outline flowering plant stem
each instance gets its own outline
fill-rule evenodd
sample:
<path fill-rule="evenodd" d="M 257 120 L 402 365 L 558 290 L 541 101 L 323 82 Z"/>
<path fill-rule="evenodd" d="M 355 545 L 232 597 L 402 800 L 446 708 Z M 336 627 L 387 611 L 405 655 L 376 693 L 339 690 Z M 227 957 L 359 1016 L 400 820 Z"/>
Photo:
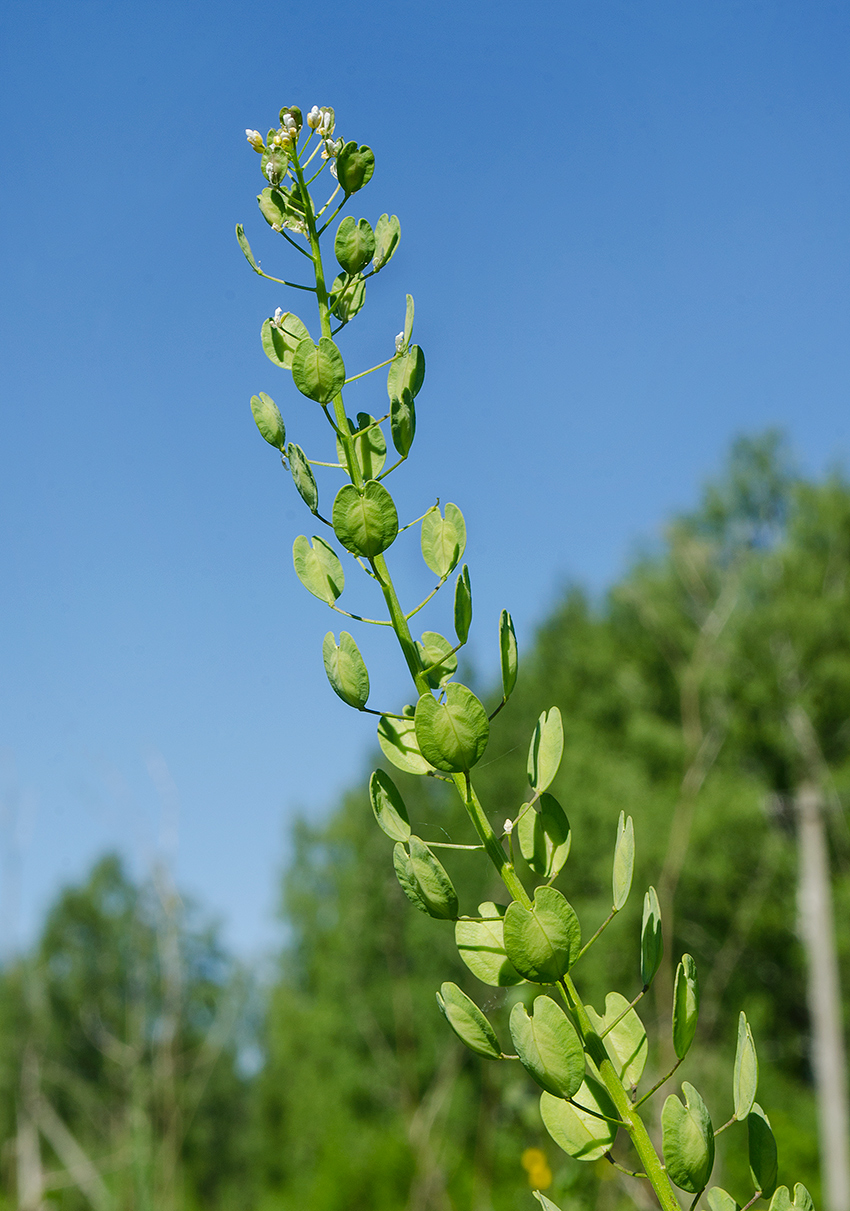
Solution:
<path fill-rule="evenodd" d="M 558 1145 L 577 1160 L 607 1159 L 626 1175 L 650 1182 L 664 1211 L 681 1211 L 674 1185 L 698 1201 L 707 1186 L 714 1158 L 714 1133 L 702 1097 L 686 1081 L 683 1102 L 672 1094 L 663 1105 L 663 1164 L 637 1108 L 664 1083 L 637 1100 L 648 1048 L 645 1030 L 635 1009 L 662 963 L 662 932 L 658 897 L 651 886 L 645 896 L 639 951 L 641 990 L 632 1000 L 609 992 L 602 1016 L 583 1002 L 571 970 L 627 902 L 634 868 L 634 823 L 620 812 L 614 849 L 611 913 L 582 948 L 578 914 L 554 885 L 569 853 L 569 823 L 549 788 L 556 778 L 565 742 L 558 707 L 543 711 L 529 743 L 527 800 L 499 837 L 475 791 L 471 772 L 487 748 L 491 723 L 509 700 L 517 679 L 517 648 L 511 616 L 503 610 L 499 625 L 502 698 L 490 716 L 472 690 L 456 681 L 458 651 L 466 644 L 473 614 L 469 568 L 462 564 L 455 584 L 454 619 L 457 641 L 428 630 L 416 641 L 409 623 L 460 566 L 466 543 L 466 524 L 457 505 L 432 506 L 414 523 L 400 527 L 396 506 L 384 482 L 408 457 L 416 429 L 415 400 L 425 380 L 424 353 L 412 340 L 414 306 L 410 295 L 393 355 L 372 368 L 349 375 L 333 336 L 355 319 L 365 303 L 366 282 L 385 268 L 398 246 L 401 228 L 395 216 L 382 215 L 374 227 L 365 219 L 343 218 L 332 243 L 340 271 L 329 290 L 320 239 L 338 213 L 369 181 L 375 166 L 371 148 L 334 137 L 334 110 L 315 107 L 305 118 L 310 134 L 302 141 L 305 120 L 297 106 L 281 109 L 279 130 L 246 132 L 268 183 L 257 199 L 265 221 L 312 262 L 320 337 L 315 343 L 304 320 L 280 309 L 262 325 L 263 346 L 273 364 L 289 373 L 299 397 L 319 404 L 334 433 L 337 458 L 308 458 L 299 445 L 286 442 L 285 422 L 275 402 L 263 392 L 251 399 L 252 412 L 262 436 L 279 451 L 303 500 L 318 519 L 319 489 L 312 468 L 344 473 L 328 521 L 338 545 L 379 587 L 389 618 L 368 619 L 337 606 L 346 578 L 338 552 L 323 538 L 296 537 L 292 559 L 303 586 L 332 609 L 360 622 L 392 627 L 413 683 L 416 701 L 399 711 L 371 708 L 368 669 L 352 635 L 327 633 L 322 656 L 332 689 L 349 707 L 380 718 L 378 737 L 387 761 L 409 775 L 431 776 L 452 783 L 469 817 L 476 844 L 427 844 L 413 834 L 401 793 L 384 769 L 373 773 L 369 791 L 377 824 L 396 843 L 392 860 L 403 892 L 415 907 L 435 919 L 454 922 L 460 957 L 483 984 L 519 989 L 509 1022 L 513 1048 L 504 1052 L 489 1021 L 469 995 L 452 983 L 443 983 L 436 999 L 452 1030 L 478 1055 L 501 1062 L 520 1062 L 541 1088 L 542 1122 Z M 733 1086 L 735 1121 L 748 1121 L 755 1198 L 774 1194 L 768 1117 L 755 1104 L 757 1063 L 752 1036 L 742 1013 Z M 508 892 L 508 905 L 481 904 L 476 914 L 462 913 L 453 881 L 433 850 L 483 849 Z M 423 560 L 439 581 L 434 592 L 406 614 L 384 555 L 403 532 L 419 524 Z M 699 990 L 694 961 L 685 954 L 677 972 L 670 1027 L 679 1067 L 696 1032 Z M 390 409 L 348 420 L 342 387 L 386 366 Z M 338 183 L 318 211 L 309 189 L 329 166 Z M 644 1167 L 642 1172 L 622 1165 L 611 1153 L 619 1130 Z M 306 183 L 301 154 L 315 133 L 322 165 Z M 236 234 L 252 269 L 262 274 L 240 225 Z M 321 229 L 316 224 L 340 189 L 344 199 Z M 399 459 L 386 470 L 386 422 Z M 732 1211 L 733 1197 L 719 1190 L 711 1207 Z M 535 995 L 534 988 L 557 989 L 564 1008 L 546 995 Z M 787 1188 L 779 1188 L 776 1211 L 786 1211 Z M 798 1186 L 793 1206 L 808 1209 Z M 522 879 L 536 881 L 532 896 Z"/>

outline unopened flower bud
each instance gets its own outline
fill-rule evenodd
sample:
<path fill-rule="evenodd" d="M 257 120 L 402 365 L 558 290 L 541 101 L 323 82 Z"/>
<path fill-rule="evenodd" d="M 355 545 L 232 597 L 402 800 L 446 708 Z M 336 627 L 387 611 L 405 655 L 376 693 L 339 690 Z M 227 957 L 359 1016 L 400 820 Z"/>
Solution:
<path fill-rule="evenodd" d="M 395 348 L 397 353 L 401 353 L 403 349 L 404 341 L 404 332 L 402 331 L 396 335 L 395 340 Z"/>
<path fill-rule="evenodd" d="M 318 129 L 321 125 L 323 120 L 323 116 L 318 107 L 315 106 L 308 112 L 306 120 L 311 129 Z"/>
<path fill-rule="evenodd" d="M 280 321 L 283 314 L 281 308 L 277 307 L 274 314 L 273 321 L 276 326 Z"/>
<path fill-rule="evenodd" d="M 512 833 L 514 826 L 514 822 L 510 819 L 506 819 L 504 825 L 504 831 L 508 836 Z"/>
<path fill-rule="evenodd" d="M 274 179 L 275 173 L 275 166 L 271 158 L 266 165 L 265 174 L 272 184 Z"/>
<path fill-rule="evenodd" d="M 254 150 L 260 153 L 264 150 L 264 143 L 259 131 L 247 128 L 245 130 L 247 140 Z"/>
<path fill-rule="evenodd" d="M 298 128 L 295 120 L 291 114 L 285 113 L 282 117 L 282 124 L 288 132 L 293 132 Z"/>

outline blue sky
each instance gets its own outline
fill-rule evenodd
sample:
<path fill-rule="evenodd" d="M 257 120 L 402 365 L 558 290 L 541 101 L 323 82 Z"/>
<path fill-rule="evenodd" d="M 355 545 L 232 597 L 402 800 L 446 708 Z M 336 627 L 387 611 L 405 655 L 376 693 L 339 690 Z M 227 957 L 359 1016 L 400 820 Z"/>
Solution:
<path fill-rule="evenodd" d="M 320 818 L 343 789 L 367 773 L 372 725 L 334 699 L 321 670 L 321 638 L 336 620 L 295 581 L 289 550 L 310 519 L 247 411 L 250 394 L 264 389 L 281 403 L 291 438 L 308 444 L 320 433 L 314 412 L 261 352 L 258 326 L 274 308 L 303 306 L 247 269 L 232 232 L 241 220 L 266 267 L 282 276 L 295 262 L 256 212 L 260 160 L 245 144 L 244 127 L 269 128 L 283 103 L 334 105 L 340 133 L 373 146 L 378 168 L 351 213 L 400 216 L 402 245 L 341 344 L 350 370 L 388 357 L 409 290 L 417 301 L 416 335 L 429 360 L 412 459 L 393 481 L 404 517 L 417 517 L 438 495 L 465 510 L 475 603 L 474 660 L 483 674 L 494 668 L 497 613 L 509 607 L 523 642 L 569 580 L 601 592 L 718 468 L 732 436 L 778 424 L 787 431 L 802 467 L 812 475 L 848 458 L 848 195 L 850 7 L 841 2 L 629 2 L 354 4 L 270 8 L 248 3 L 31 2 L 5 6 L 0 25 L 0 104 L 3 118 L 0 511 L 0 678 L 0 944 L 5 951 L 31 938 L 48 899 L 106 848 L 119 847 L 138 871 L 164 855 L 182 887 L 222 920 L 227 940 L 247 955 L 274 944 L 276 892 L 293 814 Z M 398 703 L 407 689 L 396 653 L 372 634 L 364 639 L 377 700 Z M 414 539 L 392 554 L 411 601 L 427 583 Z M 385 393 L 378 375 L 349 400 L 350 409 L 376 410 Z M 442 606 L 423 624 L 441 627 Z"/>

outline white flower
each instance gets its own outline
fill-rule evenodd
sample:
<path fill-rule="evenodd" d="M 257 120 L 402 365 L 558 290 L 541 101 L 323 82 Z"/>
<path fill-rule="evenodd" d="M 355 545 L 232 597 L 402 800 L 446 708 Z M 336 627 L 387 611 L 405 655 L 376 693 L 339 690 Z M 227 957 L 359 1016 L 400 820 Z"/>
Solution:
<path fill-rule="evenodd" d="M 275 167 L 273 162 L 269 160 L 266 165 L 265 174 L 271 183 L 272 182 L 275 174 Z"/>
<path fill-rule="evenodd" d="M 318 129 L 323 122 L 323 115 L 317 106 L 314 106 L 307 115 L 306 120 L 311 129 Z"/>
<path fill-rule="evenodd" d="M 323 110 L 321 117 L 321 132 L 327 134 L 330 130 L 332 120 L 330 110 Z"/>
<path fill-rule="evenodd" d="M 281 319 L 283 313 L 281 308 L 277 307 L 274 314 L 273 321 L 277 326 Z"/>
<path fill-rule="evenodd" d="M 286 129 L 287 131 L 292 132 L 298 128 L 295 119 L 289 113 L 283 115 L 282 120 L 282 124 Z"/>
<path fill-rule="evenodd" d="M 254 150 L 261 153 L 264 149 L 263 139 L 259 131 L 248 128 L 247 127 L 245 132 L 247 140 Z"/>
<path fill-rule="evenodd" d="M 395 340 L 395 347 L 397 353 L 401 353 L 403 348 L 404 342 L 404 332 L 402 331 L 396 335 Z"/>
<path fill-rule="evenodd" d="M 510 819 L 506 819 L 504 825 L 504 831 L 508 836 L 512 833 L 514 826 L 514 822 Z"/>

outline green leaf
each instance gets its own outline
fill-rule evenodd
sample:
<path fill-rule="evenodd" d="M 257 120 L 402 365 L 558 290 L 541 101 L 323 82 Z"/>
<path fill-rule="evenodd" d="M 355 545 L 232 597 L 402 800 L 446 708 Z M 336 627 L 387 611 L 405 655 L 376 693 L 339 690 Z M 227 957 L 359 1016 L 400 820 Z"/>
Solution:
<path fill-rule="evenodd" d="M 413 398 L 417 395 L 423 384 L 425 375 L 425 361 L 424 354 L 418 345 L 412 345 L 399 356 L 394 358 L 388 369 L 387 388 L 390 399 L 394 397 L 401 398 L 404 390 L 409 390 Z"/>
<path fill-rule="evenodd" d="M 430 570 L 443 579 L 456 567 L 465 550 L 466 542 L 466 529 L 463 516 L 459 508 L 451 502 L 445 506 L 445 518 L 441 515 L 439 507 L 435 505 L 424 516 L 421 529 L 421 547 L 424 560 Z"/>
<path fill-rule="evenodd" d="M 422 755 L 417 741 L 413 716 L 407 719 L 392 718 L 382 715 L 378 727 L 378 739 L 383 753 L 392 764 L 405 772 L 417 775 L 422 775 L 433 772 L 433 767 Z"/>
<path fill-rule="evenodd" d="M 415 309 L 413 295 L 407 294 L 404 326 L 403 331 L 403 347 L 406 351 L 410 344 L 413 329 Z"/>
<path fill-rule="evenodd" d="M 607 1031 L 602 1042 L 625 1088 L 630 1091 L 636 1088 L 644 1071 L 648 1053 L 648 1045 L 646 1031 L 635 1008 L 628 1008 L 629 1002 L 619 992 L 609 992 L 606 997 L 604 1016 L 599 1016 L 591 1006 L 585 1007 L 595 1032 L 601 1036 Z M 616 1025 L 612 1025 L 618 1018 L 622 1018 Z"/>
<path fill-rule="evenodd" d="M 698 976 L 695 961 L 689 954 L 684 954 L 679 963 L 676 974 L 673 1001 L 672 1030 L 674 1050 L 677 1058 L 682 1059 L 687 1053 L 693 1040 L 698 1020 L 699 1002 L 700 997 Z"/>
<path fill-rule="evenodd" d="M 457 658 L 453 651 L 453 646 L 448 639 L 436 632 L 427 631 L 422 634 L 421 641 L 416 644 L 430 686 L 436 689 L 457 671 Z"/>
<path fill-rule="evenodd" d="M 347 418 L 349 430 L 352 434 L 355 453 L 364 480 L 376 479 L 383 467 L 386 459 L 387 448 L 385 437 L 379 425 L 374 424 L 375 418 L 369 414 L 361 412 L 357 414 L 357 425 Z M 338 435 L 336 441 L 338 459 L 344 468 L 346 464 L 345 449 Z"/>
<path fill-rule="evenodd" d="M 498 1060 L 503 1057 L 495 1032 L 486 1017 L 474 1002 L 453 982 L 444 982 L 437 994 L 438 1005 L 452 1029 L 465 1045 L 481 1057 Z"/>
<path fill-rule="evenodd" d="M 307 459 L 301 447 L 294 443 L 289 443 L 286 450 L 286 456 L 294 483 L 300 495 L 312 512 L 316 514 L 318 507 L 318 489 L 314 475 Z"/>
<path fill-rule="evenodd" d="M 400 224 L 398 218 L 394 215 L 390 217 L 385 213 L 380 216 L 375 228 L 375 250 L 373 266 L 376 273 L 392 258 L 400 239 Z"/>
<path fill-rule="evenodd" d="M 499 626 L 499 636 L 501 671 L 503 690 L 503 697 L 506 702 L 516 685 L 518 670 L 518 650 L 514 627 L 511 616 L 505 609 L 501 611 Z"/>
<path fill-rule="evenodd" d="M 369 696 L 370 686 L 367 668 L 355 641 L 349 633 L 343 631 L 340 635 L 340 642 L 337 646 L 333 632 L 327 632 L 323 644 L 323 657 L 326 674 L 335 693 L 348 705 L 359 710 L 365 706 Z"/>
<path fill-rule="evenodd" d="M 733 1080 L 734 1118 L 740 1121 L 747 1117 L 754 1103 L 758 1084 L 758 1061 L 752 1031 L 742 1010 L 739 1016 L 737 1045 Z"/>
<path fill-rule="evenodd" d="M 356 141 L 350 141 L 343 146 L 336 159 L 337 177 L 346 194 L 353 194 L 366 185 L 373 175 L 375 160 L 372 150 L 366 145 L 357 146 Z"/>
<path fill-rule="evenodd" d="M 663 953 L 663 941 L 660 909 L 656 891 L 651 885 L 644 898 L 641 934 L 641 978 L 644 988 L 650 984 L 660 965 Z"/>
<path fill-rule="evenodd" d="M 692 1194 L 698 1194 L 707 1186 L 714 1163 L 715 1143 L 713 1130 L 709 1113 L 698 1091 L 689 1082 L 683 1082 L 682 1087 L 685 1098 L 685 1105 L 673 1093 L 666 1099 L 662 1112 L 662 1150 L 668 1176 L 681 1189 Z"/>
<path fill-rule="evenodd" d="M 395 505 L 389 493 L 382 484 L 374 480 L 364 482 L 362 493 L 352 484 L 346 484 L 339 491 L 333 504 L 332 521 L 334 531 L 341 544 L 353 554 L 367 558 L 372 558 L 386 550 L 398 535 L 398 517 Z"/>
<path fill-rule="evenodd" d="M 315 596 L 330 605 L 334 604 L 344 589 L 344 571 L 335 551 L 322 539 L 316 536 L 312 540 L 312 545 L 306 536 L 300 535 L 295 540 L 293 546 L 293 561 L 296 572 L 302 584 Z"/>
<path fill-rule="evenodd" d="M 390 407 L 390 419 L 391 433 L 394 446 L 401 457 L 406 458 L 412 446 L 415 434 L 416 421 L 413 397 L 409 389 L 404 388 L 400 397 L 392 396 Z"/>
<path fill-rule="evenodd" d="M 472 973 L 485 984 L 495 987 L 507 987 L 523 982 L 523 978 L 516 970 L 507 957 L 504 945 L 503 926 L 505 908 L 492 902 L 484 902 L 478 906 L 478 913 L 482 921 L 458 919 L 455 930 L 455 941 L 461 958 Z"/>
<path fill-rule="evenodd" d="M 518 972 L 532 982 L 540 984 L 553 984 L 563 976 L 577 959 L 581 941 L 580 925 L 574 911 L 561 893 L 550 887 L 537 887 L 531 911 L 515 900 L 510 904 L 506 912 L 504 924 L 504 941 L 507 955 Z"/>
<path fill-rule="evenodd" d="M 329 403 L 341 390 L 345 382 L 346 374 L 342 356 L 332 339 L 322 336 L 317 346 L 309 339 L 301 340 L 296 347 L 292 362 L 293 381 L 301 393 L 311 399 L 323 404 Z"/>
<path fill-rule="evenodd" d="M 770 1202 L 769 1211 L 815 1211 L 813 1201 L 810 1194 L 804 1185 L 797 1183 L 794 1188 L 793 1200 L 787 1186 L 781 1186 L 776 1189 Z"/>
<path fill-rule="evenodd" d="M 732 1196 L 721 1187 L 713 1187 L 708 1192 L 706 1196 L 709 1205 L 710 1211 L 740 1211 L 740 1206 Z"/>
<path fill-rule="evenodd" d="M 607 1121 L 618 1118 L 616 1108 L 604 1086 L 591 1076 L 587 1076 L 575 1095 L 573 1105 L 544 1091 L 540 1100 L 541 1117 L 549 1134 L 562 1150 L 575 1159 L 593 1161 L 602 1158 L 614 1143 L 618 1128 L 617 1123 Z"/>
<path fill-rule="evenodd" d="M 260 211 L 269 225 L 279 231 L 283 226 L 288 216 L 289 204 L 288 194 L 276 187 L 265 187 L 257 198 Z M 269 157 L 263 156 L 263 160 L 267 162 L 269 158 L 276 167 L 283 162 L 283 172 L 289 156 L 285 157 L 280 153 L 274 153 Z M 265 162 L 262 167 L 265 171 Z"/>
<path fill-rule="evenodd" d="M 547 789 L 557 773 L 562 757 L 564 741 L 561 715 L 557 706 L 548 711 L 544 711 L 539 718 L 530 746 L 527 765 L 529 782 L 534 791 L 540 793 Z"/>
<path fill-rule="evenodd" d="M 423 694 L 416 705 L 415 716 L 416 735 L 422 754 L 435 768 L 448 772 L 467 772 L 478 762 L 486 749 L 489 737 L 489 722 L 483 705 L 468 688 L 458 683 L 449 683 L 445 688 L 446 702 L 440 703 L 429 693 Z"/>
<path fill-rule="evenodd" d="M 365 281 L 362 275 L 358 274 L 351 276 L 343 274 L 336 276 L 332 284 L 329 299 L 329 306 L 333 315 L 346 324 L 357 315 L 365 303 Z"/>
<path fill-rule="evenodd" d="M 531 807 L 521 813 L 516 831 L 522 856 L 533 872 L 543 879 L 550 880 L 557 876 L 567 860 L 571 844 L 571 834 L 569 822 L 558 801 L 551 794 L 545 793 L 540 796 L 538 809 Z"/>
<path fill-rule="evenodd" d="M 751 1175 L 756 1190 L 760 1190 L 764 1198 L 770 1198 L 776 1188 L 777 1174 L 777 1145 L 767 1116 L 758 1103 L 754 1103 L 752 1109 L 747 1117 L 749 1162 Z"/>
<path fill-rule="evenodd" d="M 547 1199 L 545 1194 L 541 1194 L 539 1190 L 532 1190 L 532 1193 L 544 1211 L 561 1211 L 561 1207 L 556 1207 L 555 1203 L 552 1203 L 552 1199 Z"/>
<path fill-rule="evenodd" d="M 458 914 L 458 902 L 456 893 L 448 874 L 426 844 L 412 833 L 408 840 L 408 849 L 400 842 L 396 844 L 394 851 L 394 866 L 402 889 L 413 904 L 428 915 L 440 919 L 456 919 Z"/>
<path fill-rule="evenodd" d="M 634 830 L 632 816 L 626 817 L 622 810 L 619 816 L 614 855 L 612 885 L 613 883 L 613 907 L 619 912 L 626 903 L 631 888 L 634 866 Z"/>
<path fill-rule="evenodd" d="M 471 585 L 468 565 L 464 564 L 456 582 L 454 602 L 454 625 L 458 640 L 462 644 L 467 643 L 472 617 L 472 606 Z"/>
<path fill-rule="evenodd" d="M 285 450 L 285 426 L 279 410 L 273 400 L 266 394 L 262 392 L 251 397 L 251 409 L 256 425 L 264 439 L 282 452 Z"/>
<path fill-rule="evenodd" d="M 399 791 L 387 773 L 379 769 L 372 773 L 369 784 L 370 800 L 375 818 L 379 826 L 385 834 L 395 841 L 408 841 L 411 831 L 407 810 Z"/>
<path fill-rule="evenodd" d="M 560 1209 L 549 1199 L 538 1190 L 532 1190 L 533 1196 L 537 1199 L 544 1211 L 560 1211 Z"/>
<path fill-rule="evenodd" d="M 376 248 L 376 238 L 371 226 L 365 218 L 355 220 L 351 215 L 341 221 L 335 237 L 334 246 L 334 253 L 342 269 L 348 274 L 359 274 L 374 257 Z"/>
<path fill-rule="evenodd" d="M 264 321 L 261 330 L 261 340 L 264 351 L 271 361 L 280 368 L 291 369 L 296 348 L 302 340 L 310 341 L 309 331 L 300 319 L 292 313 L 282 313 L 278 319 L 268 318 Z"/>
<path fill-rule="evenodd" d="M 561 1008 L 548 996 L 539 996 L 533 1001 L 532 1017 L 521 1002 L 514 1005 L 510 1018 L 510 1033 L 521 1063 L 540 1086 L 555 1097 L 569 1098 L 575 1095 L 583 1082 L 585 1073 L 584 1051 L 575 1029 Z"/>
<path fill-rule="evenodd" d="M 247 261 L 254 271 L 258 273 L 262 272 L 254 257 L 249 243 L 244 233 L 244 229 L 242 224 L 237 224 L 235 229 L 238 243 Z"/>

